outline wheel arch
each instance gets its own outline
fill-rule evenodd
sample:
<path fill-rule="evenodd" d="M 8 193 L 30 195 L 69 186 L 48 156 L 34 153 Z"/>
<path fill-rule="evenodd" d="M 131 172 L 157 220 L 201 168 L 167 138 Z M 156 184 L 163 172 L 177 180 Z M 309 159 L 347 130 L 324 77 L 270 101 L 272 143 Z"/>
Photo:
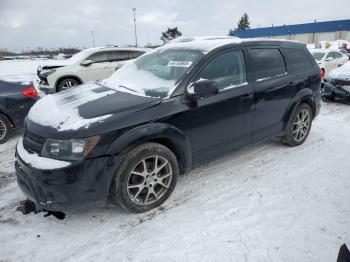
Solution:
<path fill-rule="evenodd" d="M 75 75 L 65 75 L 61 76 L 56 80 L 55 85 L 55 89 L 57 93 L 57 88 L 60 82 L 67 78 L 71 78 L 76 80 L 81 84 L 83 83 L 82 79 L 79 77 Z"/>
<path fill-rule="evenodd" d="M 316 104 L 314 99 L 312 90 L 310 89 L 303 89 L 295 95 L 284 115 L 283 120 L 283 132 L 286 130 L 288 123 L 289 120 L 294 111 L 297 109 L 300 104 L 304 103 L 308 104 L 311 108 L 312 110 L 313 118 L 315 118 L 316 114 Z"/>
<path fill-rule="evenodd" d="M 125 154 L 133 148 L 139 145 L 149 142 L 153 142 L 158 143 L 170 149 L 175 155 L 178 161 L 180 168 L 180 174 L 184 174 L 192 165 L 192 156 L 190 144 L 188 140 L 183 132 L 177 128 L 168 124 L 158 123 L 152 123 L 141 126 L 134 128 L 123 134 L 114 141 L 109 148 L 108 153 L 110 155 Z"/>

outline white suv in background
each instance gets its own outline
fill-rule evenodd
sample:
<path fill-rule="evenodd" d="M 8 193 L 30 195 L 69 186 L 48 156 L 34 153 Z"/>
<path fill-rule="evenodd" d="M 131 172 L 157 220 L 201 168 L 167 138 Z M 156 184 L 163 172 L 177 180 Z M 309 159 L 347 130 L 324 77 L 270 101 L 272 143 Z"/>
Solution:
<path fill-rule="evenodd" d="M 346 63 L 349 59 L 348 56 L 337 50 L 325 49 L 313 49 L 309 50 L 318 64 L 320 68 L 324 71 L 325 75 L 328 75 L 332 70 L 341 66 Z"/>
<path fill-rule="evenodd" d="M 150 50 L 146 48 L 131 48 L 109 47 L 97 47 L 95 48 L 91 48 L 85 49 L 74 55 L 69 60 L 54 61 L 45 64 L 39 65 L 37 72 L 38 78 L 39 89 L 46 93 L 55 93 L 86 82 L 101 80 L 107 78 L 115 71 L 125 64 L 126 61 L 137 58 L 139 56 Z"/>

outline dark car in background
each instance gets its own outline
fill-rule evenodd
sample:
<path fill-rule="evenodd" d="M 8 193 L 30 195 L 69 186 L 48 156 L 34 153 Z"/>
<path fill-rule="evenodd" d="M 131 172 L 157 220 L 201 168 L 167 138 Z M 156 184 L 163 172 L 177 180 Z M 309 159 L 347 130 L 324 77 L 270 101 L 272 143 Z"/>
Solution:
<path fill-rule="evenodd" d="M 12 82 L 4 81 L 0 80 L 0 144 L 5 143 L 9 137 L 12 131 L 18 129 L 23 128 L 24 119 L 27 115 L 28 111 L 37 100 L 38 98 L 38 94 L 36 90 L 33 86 L 24 84 L 20 82 Z"/>
<path fill-rule="evenodd" d="M 333 101 L 337 98 L 350 99 L 350 62 L 347 62 L 347 63 L 340 67 L 331 71 L 329 75 L 324 79 L 324 83 L 321 94 L 322 94 L 322 98 L 327 101 Z"/>
<path fill-rule="evenodd" d="M 277 136 L 288 146 L 299 146 L 307 139 L 313 120 L 320 110 L 320 69 L 304 44 L 295 42 L 272 40 L 243 40 L 232 38 L 214 38 L 182 39 L 165 45 L 148 54 L 144 55 L 122 67 L 109 78 L 99 83 L 79 86 L 57 94 L 44 97 L 35 104 L 25 121 L 25 131 L 17 146 L 15 167 L 19 186 L 26 196 L 40 208 L 47 210 L 60 211 L 104 204 L 109 198 L 128 211 L 143 212 L 161 205 L 173 192 L 178 177 L 195 164 L 212 159 L 239 147 Z"/>

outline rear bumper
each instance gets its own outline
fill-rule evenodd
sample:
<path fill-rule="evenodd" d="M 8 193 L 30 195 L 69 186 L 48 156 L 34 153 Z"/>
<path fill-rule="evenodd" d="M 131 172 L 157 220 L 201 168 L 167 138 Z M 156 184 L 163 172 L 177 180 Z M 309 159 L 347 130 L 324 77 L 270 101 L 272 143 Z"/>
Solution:
<path fill-rule="evenodd" d="M 34 202 L 39 208 L 52 211 L 64 211 L 79 210 L 87 208 L 104 206 L 108 199 L 109 190 L 112 179 L 119 162 L 119 157 L 103 157 L 85 160 L 77 163 L 73 163 L 67 167 L 57 169 L 41 170 L 34 168 L 29 164 L 25 163 L 16 151 L 16 157 L 15 166 L 18 185 L 27 198 Z"/>

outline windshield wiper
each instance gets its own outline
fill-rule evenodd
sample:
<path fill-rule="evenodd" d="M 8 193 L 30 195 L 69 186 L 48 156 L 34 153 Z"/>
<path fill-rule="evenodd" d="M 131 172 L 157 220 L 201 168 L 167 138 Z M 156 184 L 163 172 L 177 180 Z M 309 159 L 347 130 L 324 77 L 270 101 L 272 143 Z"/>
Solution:
<path fill-rule="evenodd" d="M 140 91 L 129 88 L 123 85 L 119 85 L 118 87 L 121 87 L 130 91 L 136 92 L 139 93 L 143 93 L 141 92 Z"/>

